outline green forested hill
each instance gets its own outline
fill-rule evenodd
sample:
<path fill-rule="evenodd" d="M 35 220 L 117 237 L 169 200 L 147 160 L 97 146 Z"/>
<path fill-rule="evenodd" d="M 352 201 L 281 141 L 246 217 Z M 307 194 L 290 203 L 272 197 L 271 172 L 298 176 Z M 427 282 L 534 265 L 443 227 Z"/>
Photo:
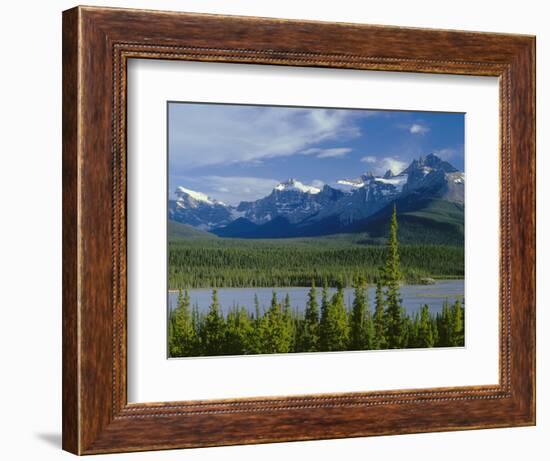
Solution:
<path fill-rule="evenodd" d="M 215 235 L 208 232 L 197 229 L 189 225 L 180 223 L 168 219 L 168 236 L 169 240 L 174 239 L 183 239 L 187 238 L 196 239 L 206 239 L 210 238 L 214 239 L 218 238 Z"/>
<path fill-rule="evenodd" d="M 400 243 L 415 244 L 437 244 L 459 246 L 464 246 L 464 205 L 438 199 L 429 199 L 419 200 L 412 197 L 407 197 L 396 202 L 399 225 L 398 235 Z M 372 243 L 383 243 L 389 227 L 388 221 L 393 207 L 386 207 L 375 215 L 361 222 L 355 223 L 346 230 L 350 232 L 363 232 L 368 236 L 366 240 Z"/>

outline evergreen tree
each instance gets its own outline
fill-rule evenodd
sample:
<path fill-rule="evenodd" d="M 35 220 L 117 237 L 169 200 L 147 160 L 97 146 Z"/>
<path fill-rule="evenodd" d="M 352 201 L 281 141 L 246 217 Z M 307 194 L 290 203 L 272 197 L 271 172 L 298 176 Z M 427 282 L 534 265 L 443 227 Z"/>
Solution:
<path fill-rule="evenodd" d="M 340 282 L 337 291 L 333 296 L 326 311 L 326 319 L 321 331 L 321 348 L 325 351 L 341 351 L 347 349 L 349 342 L 349 328 L 346 307 L 344 302 L 343 287 Z"/>
<path fill-rule="evenodd" d="M 290 297 L 288 293 L 286 293 L 284 301 L 284 311 L 287 312 L 287 311 L 290 312 L 291 308 Z"/>
<path fill-rule="evenodd" d="M 387 258 L 384 273 L 384 279 L 386 287 L 386 314 L 387 326 L 386 335 L 388 348 L 393 349 L 402 348 L 404 337 L 403 319 L 399 285 L 401 277 L 399 266 L 399 255 L 397 233 L 398 229 L 395 204 L 394 206 L 390 226 L 390 233 L 387 248 Z"/>
<path fill-rule="evenodd" d="M 386 327 L 385 304 L 383 293 L 383 287 L 381 279 L 379 278 L 376 284 L 375 307 L 374 317 L 373 318 L 374 330 L 373 349 L 383 349 L 387 347 L 386 336 Z"/>
<path fill-rule="evenodd" d="M 168 357 L 176 357 L 180 356 L 179 352 L 178 341 L 175 330 L 175 313 L 173 308 L 169 313 L 168 322 Z"/>
<path fill-rule="evenodd" d="M 201 320 L 201 316 L 199 312 L 198 304 L 196 302 L 193 306 L 191 316 L 192 316 L 192 320 L 193 328 L 195 332 L 197 339 L 197 348 L 200 347 L 199 342 L 200 342 Z M 199 353 L 198 349 L 196 352 Z"/>
<path fill-rule="evenodd" d="M 228 355 L 236 355 L 242 353 L 242 343 L 239 337 L 238 324 L 238 307 L 234 306 L 229 310 L 226 316 L 225 323 L 224 353 Z"/>
<path fill-rule="evenodd" d="M 291 352 L 295 349 L 296 327 L 291 308 L 290 295 L 286 293 L 283 306 L 283 320 L 284 334 L 288 335 L 290 344 L 287 352 Z"/>
<path fill-rule="evenodd" d="M 195 355 L 197 340 L 190 309 L 190 300 L 188 290 L 183 293 L 181 289 L 178 296 L 177 307 L 172 312 L 170 316 L 169 329 L 169 357 L 175 357 L 188 356 Z"/>
<path fill-rule="evenodd" d="M 270 304 L 271 309 L 275 309 L 279 306 L 278 304 L 277 295 L 275 291 L 272 291 L 272 293 L 271 306 Z"/>
<path fill-rule="evenodd" d="M 369 301 L 367 297 L 367 310 L 365 324 L 365 336 L 366 334 L 365 341 L 366 339 L 365 348 L 367 350 L 371 350 L 375 349 L 375 338 L 374 319 L 369 305 Z"/>
<path fill-rule="evenodd" d="M 282 306 L 278 303 L 276 293 L 273 291 L 271 305 L 265 314 L 262 320 L 262 353 L 285 353 L 291 351 L 293 336 L 292 330 L 289 327 L 287 317 L 284 312 Z"/>
<path fill-rule="evenodd" d="M 362 350 L 366 348 L 367 344 L 367 304 L 368 302 L 366 289 L 364 279 L 356 277 L 354 281 L 354 299 L 350 319 L 350 341 L 349 348 L 352 350 Z"/>
<path fill-rule="evenodd" d="M 319 334 L 319 347 L 321 351 L 326 351 L 326 341 L 322 338 L 327 330 L 327 324 L 330 305 L 328 285 L 327 279 L 324 277 L 321 298 L 321 312 Z"/>
<path fill-rule="evenodd" d="M 412 348 L 416 348 L 421 347 L 419 337 L 420 333 L 420 318 L 418 312 L 415 312 L 414 316 L 410 320 L 408 324 L 408 343 L 407 347 Z"/>
<path fill-rule="evenodd" d="M 411 332 L 412 328 L 411 326 L 412 322 L 411 318 L 407 314 L 403 307 L 401 316 L 402 320 L 402 339 L 401 348 L 408 348 L 413 346 L 409 345 L 414 341 L 414 338 L 409 336 L 410 331 Z"/>
<path fill-rule="evenodd" d="M 305 319 L 304 314 L 301 313 L 296 309 L 292 311 L 292 320 L 294 335 L 292 352 L 305 352 L 304 343 L 304 339 Z"/>
<path fill-rule="evenodd" d="M 238 355 L 250 353 L 251 349 L 251 342 L 253 330 L 253 326 L 246 310 L 246 308 L 236 306 L 227 314 L 226 321 L 224 354 L 234 355 Z"/>
<path fill-rule="evenodd" d="M 432 323 L 430 317 L 429 308 L 426 303 L 421 309 L 420 321 L 419 332 L 419 347 L 433 347 L 435 343 L 432 328 Z"/>
<path fill-rule="evenodd" d="M 212 301 L 207 314 L 204 320 L 204 325 L 202 333 L 202 348 L 204 352 L 204 355 L 220 355 L 224 353 L 225 325 L 224 317 L 221 312 L 215 287 L 212 291 Z"/>
<path fill-rule="evenodd" d="M 451 326 L 450 341 L 450 345 L 455 347 L 460 346 L 464 346 L 464 330 L 463 313 L 463 309 L 460 300 L 457 299 L 454 304 L 452 309 L 451 316 Z"/>
<path fill-rule="evenodd" d="M 440 314 L 437 318 L 438 340 L 438 346 L 443 347 L 447 347 L 451 345 L 451 312 L 448 301 L 446 300 L 443 305 L 442 310 Z"/>
<path fill-rule="evenodd" d="M 308 300 L 306 305 L 303 331 L 301 345 L 302 351 L 307 352 L 313 352 L 319 350 L 319 308 L 317 300 L 317 292 L 314 281 L 313 279 L 308 296 Z"/>
<path fill-rule="evenodd" d="M 247 342 L 248 348 L 250 354 L 260 354 L 262 351 L 262 318 L 261 309 L 259 301 L 257 294 L 254 294 L 254 313 L 253 318 L 251 321 L 249 337 Z"/>
<path fill-rule="evenodd" d="M 439 343 L 439 335 L 437 321 L 436 317 L 432 316 L 430 318 L 433 337 L 434 347 L 438 345 Z"/>

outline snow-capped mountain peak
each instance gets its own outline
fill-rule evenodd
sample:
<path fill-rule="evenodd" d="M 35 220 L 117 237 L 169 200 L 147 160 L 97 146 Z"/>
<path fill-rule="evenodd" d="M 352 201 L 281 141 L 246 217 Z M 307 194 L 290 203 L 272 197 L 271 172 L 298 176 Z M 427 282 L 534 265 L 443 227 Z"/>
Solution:
<path fill-rule="evenodd" d="M 216 200 L 201 192 L 194 191 L 184 187 L 180 186 L 175 189 L 175 200 L 170 201 L 168 213 L 170 219 L 182 223 L 187 224 L 202 230 L 208 230 L 219 225 L 229 223 L 232 219 L 232 209 L 220 201 Z"/>
<path fill-rule="evenodd" d="M 194 201 L 204 203 L 210 205 L 214 205 L 218 204 L 223 206 L 224 203 L 216 200 L 201 192 L 194 191 L 180 186 L 177 188 L 175 193 L 178 201 L 180 201 L 187 196 L 194 200 Z"/>
<path fill-rule="evenodd" d="M 289 190 L 312 194 L 318 194 L 322 190 L 316 187 L 306 185 L 294 178 L 287 179 L 288 180 L 278 184 L 275 188 L 275 190 L 282 191 L 291 191 Z"/>

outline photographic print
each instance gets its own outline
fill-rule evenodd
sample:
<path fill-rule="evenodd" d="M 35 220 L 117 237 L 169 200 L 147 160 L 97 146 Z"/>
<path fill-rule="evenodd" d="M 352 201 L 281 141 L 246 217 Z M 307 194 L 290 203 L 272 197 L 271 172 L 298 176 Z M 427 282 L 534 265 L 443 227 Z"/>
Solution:
<path fill-rule="evenodd" d="M 168 311 L 167 340 L 168 358 L 286 353 L 309 353 L 465 346 L 464 265 L 464 113 L 174 102 L 168 102 L 168 188 L 167 192 L 168 266 Z"/>

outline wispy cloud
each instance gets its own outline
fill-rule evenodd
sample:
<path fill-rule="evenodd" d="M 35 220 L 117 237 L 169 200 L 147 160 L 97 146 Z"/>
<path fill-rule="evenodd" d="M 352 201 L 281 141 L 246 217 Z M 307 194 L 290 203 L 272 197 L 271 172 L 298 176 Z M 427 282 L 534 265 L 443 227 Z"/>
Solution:
<path fill-rule="evenodd" d="M 408 127 L 409 132 L 412 134 L 418 134 L 422 135 L 425 134 L 430 131 L 430 128 L 425 125 L 418 123 L 414 123 Z"/>
<path fill-rule="evenodd" d="M 377 162 L 377 158 L 374 156 L 366 156 L 362 158 L 361 157 L 361 161 L 367 163 L 375 163 Z"/>
<path fill-rule="evenodd" d="M 222 165 L 243 162 L 258 162 L 269 158 L 293 155 L 318 146 L 322 141 L 349 140 L 360 136 L 360 130 L 356 122 L 359 112 L 328 109 L 320 109 L 192 104 L 172 104 L 170 108 L 169 128 L 170 132 L 170 168 L 180 169 L 214 165 Z M 321 158 L 341 156 L 347 153 L 346 148 L 321 149 L 316 155 Z"/>
<path fill-rule="evenodd" d="M 447 160 L 453 157 L 457 152 L 457 150 L 453 148 L 445 148 L 441 149 L 436 149 L 432 152 L 442 159 Z"/>
<path fill-rule="evenodd" d="M 401 160 L 398 156 L 382 156 L 378 157 L 374 156 L 368 156 L 361 158 L 362 162 L 371 164 L 373 171 L 377 174 L 384 174 L 387 170 L 391 170 L 393 174 L 398 174 L 402 172 L 408 165 L 406 161 Z"/>
<path fill-rule="evenodd" d="M 340 147 L 336 148 L 309 148 L 299 153 L 307 155 L 314 155 L 318 158 L 333 158 L 342 157 L 351 152 L 352 150 L 351 148 Z"/>

